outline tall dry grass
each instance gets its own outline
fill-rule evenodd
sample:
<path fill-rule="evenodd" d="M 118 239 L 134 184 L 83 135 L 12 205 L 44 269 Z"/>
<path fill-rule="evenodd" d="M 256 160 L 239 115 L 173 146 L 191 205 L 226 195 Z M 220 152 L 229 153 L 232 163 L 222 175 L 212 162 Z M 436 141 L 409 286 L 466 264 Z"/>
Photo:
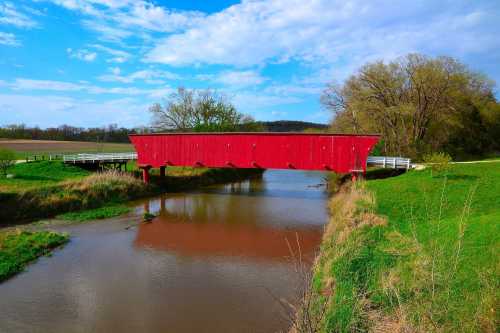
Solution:
<path fill-rule="evenodd" d="M 0 217 L 2 221 L 10 219 L 17 220 L 48 217 L 61 213 L 71 211 L 98 207 L 114 203 L 118 203 L 155 193 L 153 188 L 144 184 L 141 180 L 127 173 L 120 172 L 115 170 L 111 170 L 93 174 L 80 180 L 74 180 L 66 181 L 54 186 L 38 188 L 20 192 L 3 202 Z"/>
<path fill-rule="evenodd" d="M 499 265 L 472 266 L 471 258 L 480 259 L 476 254 L 482 247 L 490 252 L 493 248 L 485 243 L 477 243 L 484 238 L 471 239 L 472 214 L 474 198 L 478 184 L 473 184 L 466 189 L 461 210 L 456 214 L 450 212 L 448 181 L 445 176 L 440 186 L 432 189 L 433 194 L 427 193 L 424 186 L 419 194 L 424 202 L 418 202 L 425 212 L 417 211 L 410 203 L 400 215 L 405 217 L 405 221 L 389 225 L 387 219 L 377 214 L 375 198 L 363 182 L 342 187 L 329 201 L 330 221 L 326 227 L 320 253 L 315 263 L 309 291 L 303 293 L 304 297 L 296 319 L 292 324 L 294 332 L 375 332 L 379 333 L 440 332 L 497 332 L 499 299 Z M 479 237 L 481 229 L 474 225 L 475 236 Z"/>
<path fill-rule="evenodd" d="M 357 237 L 361 229 L 386 225 L 386 220 L 374 213 L 375 199 L 373 195 L 366 190 L 363 181 L 355 184 L 345 183 L 329 201 L 330 220 L 325 229 L 320 253 L 315 262 L 310 282 L 306 284 L 308 291 L 302 292 L 304 296 L 296 317 L 292 324 L 293 331 L 303 333 L 356 331 L 366 329 L 365 321 L 369 313 L 369 302 L 363 289 L 356 286 L 350 281 L 344 278 L 347 272 L 343 272 L 337 268 L 350 266 L 360 255 L 359 251 L 362 247 L 363 237 Z M 348 314 L 338 310 L 345 307 L 349 308 Z"/>

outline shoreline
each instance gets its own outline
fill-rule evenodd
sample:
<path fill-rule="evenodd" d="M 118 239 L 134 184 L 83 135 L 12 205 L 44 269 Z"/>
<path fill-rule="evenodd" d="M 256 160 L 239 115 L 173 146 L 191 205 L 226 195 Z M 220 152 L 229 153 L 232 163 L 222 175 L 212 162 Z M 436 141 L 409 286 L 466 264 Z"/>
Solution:
<path fill-rule="evenodd" d="M 164 193 L 196 189 L 208 185 L 238 181 L 262 175 L 265 170 L 255 169 L 208 169 L 202 173 L 191 175 L 171 176 L 167 175 L 162 181 L 157 175 L 151 175 L 151 184 L 145 184 L 134 174 L 138 172 L 115 172 L 95 173 L 78 180 L 67 180 L 53 185 L 43 186 L 25 190 L 0 193 L 0 230 L 6 227 L 12 227 L 33 222 L 40 219 L 52 218 L 58 215 L 70 212 L 79 212 L 90 209 L 94 209 L 116 204 L 121 204 L 134 200 Z"/>
<path fill-rule="evenodd" d="M 339 188 L 329 199 L 329 218 L 304 296 L 296 311 L 290 332 L 347 332 L 356 331 L 379 332 L 438 332 L 445 331 L 468 332 L 493 332 L 498 325 L 496 306 L 498 302 L 498 267 L 496 263 L 500 211 L 495 203 L 499 189 L 498 166 L 494 163 L 454 164 L 449 171 L 433 176 L 430 170 L 412 171 L 398 177 L 362 181 L 354 184 L 348 181 L 341 184 Z"/>

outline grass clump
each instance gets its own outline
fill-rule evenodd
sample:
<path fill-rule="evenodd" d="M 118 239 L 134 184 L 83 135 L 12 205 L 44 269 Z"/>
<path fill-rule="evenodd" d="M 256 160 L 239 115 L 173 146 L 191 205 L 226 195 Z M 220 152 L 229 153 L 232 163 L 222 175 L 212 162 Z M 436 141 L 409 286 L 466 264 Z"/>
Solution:
<path fill-rule="evenodd" d="M 64 220 L 81 222 L 85 221 L 103 219 L 114 217 L 129 213 L 131 210 L 131 208 L 124 205 L 113 205 L 111 206 L 106 206 L 98 208 L 62 214 L 56 216 L 56 218 Z"/>
<path fill-rule="evenodd" d="M 11 231 L 9 232 L 0 232 L 0 281 L 3 281 L 17 273 L 23 271 L 26 265 L 41 256 L 50 254 L 53 249 L 61 245 L 66 243 L 69 239 L 67 235 L 46 231 L 33 232 L 25 231 Z"/>
<path fill-rule="evenodd" d="M 446 174 L 431 176 L 431 170 L 409 172 L 398 177 L 366 181 L 364 185 L 343 190 L 331 199 L 330 205 L 332 217 L 324 236 L 320 254 L 315 267 L 313 283 L 316 305 L 308 311 L 314 314 L 324 305 L 325 311 L 317 332 L 496 332 L 499 322 L 500 289 L 498 255 L 500 248 L 500 165 L 493 163 L 452 165 Z"/>
<path fill-rule="evenodd" d="M 452 159 L 450 155 L 442 152 L 428 154 L 423 157 L 423 162 L 426 163 L 431 170 L 431 177 L 433 173 L 439 175 L 448 171 L 449 171 L 451 165 Z"/>

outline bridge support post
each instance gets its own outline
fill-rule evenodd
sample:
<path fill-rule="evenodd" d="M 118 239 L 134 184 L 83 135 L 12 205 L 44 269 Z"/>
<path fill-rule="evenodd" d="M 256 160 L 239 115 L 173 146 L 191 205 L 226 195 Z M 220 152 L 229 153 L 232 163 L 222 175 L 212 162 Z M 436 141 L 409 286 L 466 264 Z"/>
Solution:
<path fill-rule="evenodd" d="M 162 181 L 165 177 L 166 173 L 166 168 L 165 166 L 161 166 L 159 170 L 160 172 L 160 178 Z"/>
<path fill-rule="evenodd" d="M 359 176 L 358 172 L 352 172 L 351 175 L 351 180 L 352 182 L 356 182 Z"/>
<path fill-rule="evenodd" d="M 142 167 L 143 178 L 143 182 L 147 184 L 150 182 L 150 178 L 149 171 L 150 167 L 148 166 L 144 167 Z"/>

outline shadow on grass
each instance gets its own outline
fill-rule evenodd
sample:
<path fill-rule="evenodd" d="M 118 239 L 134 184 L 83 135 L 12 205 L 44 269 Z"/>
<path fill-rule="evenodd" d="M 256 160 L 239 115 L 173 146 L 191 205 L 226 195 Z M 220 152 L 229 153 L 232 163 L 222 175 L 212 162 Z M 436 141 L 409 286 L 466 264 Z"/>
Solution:
<path fill-rule="evenodd" d="M 404 169 L 385 169 L 379 168 L 381 169 L 375 169 L 367 170 L 365 177 L 365 179 L 369 180 L 378 179 L 382 179 L 399 176 L 400 175 L 405 173 L 407 171 Z"/>
<path fill-rule="evenodd" d="M 449 180 L 475 180 L 479 179 L 479 177 L 474 175 L 456 174 L 454 174 L 448 175 L 443 174 L 441 175 L 437 175 L 432 178 L 441 179 L 447 178 Z"/>
<path fill-rule="evenodd" d="M 50 177 L 37 175 L 24 175 L 20 174 L 22 175 L 15 175 L 15 180 L 19 180 L 38 181 L 57 181 L 61 179 L 59 179 L 54 177 Z"/>

